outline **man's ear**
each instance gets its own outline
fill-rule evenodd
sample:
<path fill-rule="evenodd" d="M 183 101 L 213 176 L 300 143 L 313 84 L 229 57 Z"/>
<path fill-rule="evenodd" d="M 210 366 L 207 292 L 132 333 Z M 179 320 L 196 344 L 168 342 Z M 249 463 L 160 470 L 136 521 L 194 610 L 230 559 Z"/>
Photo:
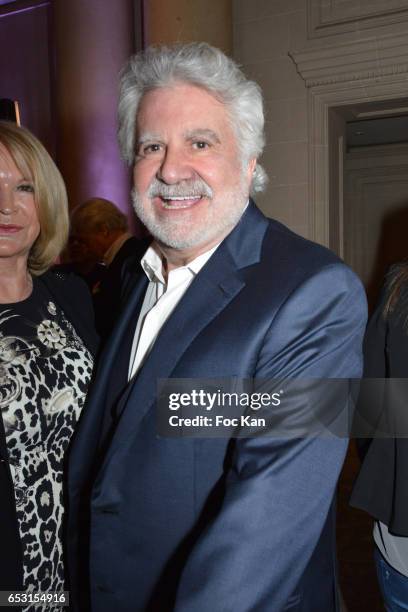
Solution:
<path fill-rule="evenodd" d="M 253 176 L 257 164 L 257 160 L 258 159 L 254 158 L 248 162 L 247 170 L 248 186 L 250 188 L 252 182 Z"/>
<path fill-rule="evenodd" d="M 106 237 L 110 234 L 110 230 L 106 224 L 102 224 L 101 227 L 100 231 L 103 236 Z"/>

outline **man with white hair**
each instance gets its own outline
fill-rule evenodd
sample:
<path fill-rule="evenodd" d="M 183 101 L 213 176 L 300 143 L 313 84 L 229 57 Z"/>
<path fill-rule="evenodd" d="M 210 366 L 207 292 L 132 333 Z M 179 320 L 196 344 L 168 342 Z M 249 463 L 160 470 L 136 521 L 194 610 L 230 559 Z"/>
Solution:
<path fill-rule="evenodd" d="M 101 359 L 91 397 L 72 450 L 69 475 L 71 521 L 69 543 L 73 595 L 78 605 L 93 611 L 274 612 L 285 610 L 328 612 L 336 609 L 333 497 L 347 446 L 346 438 L 285 435 L 259 428 L 253 435 L 226 428 L 224 436 L 214 435 L 215 420 L 204 407 L 207 430 L 194 437 L 182 412 L 172 413 L 166 423 L 183 424 L 176 437 L 160 428 L 164 407 L 157 407 L 159 380 L 191 380 L 190 409 L 199 395 L 197 380 L 231 379 L 239 386 L 243 380 L 354 378 L 361 375 L 361 342 L 367 314 L 363 289 L 353 273 L 331 252 L 298 236 L 280 224 L 263 216 L 248 195 L 264 187 L 266 175 L 257 161 L 264 147 L 262 95 L 258 86 L 244 76 L 233 60 L 203 42 L 172 47 L 150 48 L 132 58 L 122 74 L 119 110 L 119 137 L 124 157 L 133 168 L 133 198 L 135 210 L 153 237 L 127 265 L 124 281 L 124 308 Z M 299 400 L 299 410 L 290 410 L 287 424 L 297 425 L 312 407 Z M 88 572 L 90 581 L 89 602 L 85 591 Z M 270 407 L 270 415 L 279 416 L 279 411 Z"/>

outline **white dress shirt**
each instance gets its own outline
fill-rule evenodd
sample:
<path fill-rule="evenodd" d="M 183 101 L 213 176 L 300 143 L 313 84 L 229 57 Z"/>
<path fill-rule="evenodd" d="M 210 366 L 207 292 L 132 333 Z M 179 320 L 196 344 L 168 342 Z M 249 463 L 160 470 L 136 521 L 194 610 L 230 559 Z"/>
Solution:
<path fill-rule="evenodd" d="M 211 249 L 200 255 L 185 266 L 170 270 L 166 284 L 162 271 L 162 259 L 153 246 L 149 246 L 141 261 L 141 265 L 149 280 L 143 303 L 136 327 L 130 357 L 128 376 L 129 381 L 139 370 L 150 351 L 162 327 L 198 273 L 218 247 L 219 243 Z"/>

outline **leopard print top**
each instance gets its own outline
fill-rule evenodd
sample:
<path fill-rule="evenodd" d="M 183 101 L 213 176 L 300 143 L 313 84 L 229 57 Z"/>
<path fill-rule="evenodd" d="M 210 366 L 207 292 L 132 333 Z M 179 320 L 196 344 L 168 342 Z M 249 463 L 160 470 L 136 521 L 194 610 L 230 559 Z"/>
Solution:
<path fill-rule="evenodd" d="M 59 307 L 56 306 L 46 287 L 34 278 L 33 292 L 29 298 L 16 304 L 0 304 L 0 405 L 6 436 L 6 441 L 14 487 L 16 508 L 23 554 L 24 588 L 29 591 L 64 591 L 63 529 L 64 525 L 63 480 L 64 456 L 83 406 L 92 368 L 92 357 Z M 35 606 L 24 610 L 34 609 L 38 612 L 42 608 Z"/>

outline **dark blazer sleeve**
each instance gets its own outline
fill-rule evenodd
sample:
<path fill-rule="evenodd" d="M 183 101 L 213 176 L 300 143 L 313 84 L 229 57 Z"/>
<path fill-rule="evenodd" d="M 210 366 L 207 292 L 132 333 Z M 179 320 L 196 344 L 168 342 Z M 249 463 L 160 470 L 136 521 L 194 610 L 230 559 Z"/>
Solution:
<path fill-rule="evenodd" d="M 408 445 L 406 420 L 401 424 L 399 409 L 400 405 L 404 414 L 408 390 L 406 382 L 408 378 L 408 330 L 406 326 L 406 309 L 407 287 L 402 292 L 399 303 L 393 312 L 385 318 L 383 313 L 387 292 L 385 287 L 378 305 L 368 325 L 364 343 L 365 369 L 357 410 L 357 422 L 355 430 L 357 436 L 366 435 L 357 442 L 363 462 L 354 486 L 350 502 L 352 506 L 362 509 L 388 526 L 389 530 L 396 535 L 408 536 Z"/>
<path fill-rule="evenodd" d="M 283 610 L 289 598 L 295 590 L 318 541 L 330 509 L 347 446 L 347 439 L 316 437 L 284 439 L 264 436 L 237 440 L 233 467 L 230 472 L 222 508 L 216 519 L 200 538 L 184 569 L 175 609 L 179 612 L 218 610 Z M 353 273 L 341 263 L 328 266 L 301 284 L 282 305 L 267 334 L 258 360 L 257 377 L 263 379 L 270 377 L 312 379 L 359 377 L 362 372 L 362 341 L 366 320 L 366 302 L 363 288 Z"/>
<path fill-rule="evenodd" d="M 387 356 L 388 319 L 383 314 L 385 303 L 386 295 L 384 290 L 381 298 L 373 314 L 370 319 L 364 339 L 364 377 L 369 378 L 383 378 L 388 375 Z"/>
<path fill-rule="evenodd" d="M 382 415 L 385 389 L 385 379 L 388 375 L 389 369 L 387 354 L 389 323 L 388 319 L 384 317 L 384 307 L 387 296 L 386 288 L 384 288 L 377 306 L 369 321 L 365 335 L 363 347 L 364 361 L 364 372 L 360 387 L 358 401 L 354 417 L 353 430 L 360 459 L 363 460 L 366 455 Z"/>

